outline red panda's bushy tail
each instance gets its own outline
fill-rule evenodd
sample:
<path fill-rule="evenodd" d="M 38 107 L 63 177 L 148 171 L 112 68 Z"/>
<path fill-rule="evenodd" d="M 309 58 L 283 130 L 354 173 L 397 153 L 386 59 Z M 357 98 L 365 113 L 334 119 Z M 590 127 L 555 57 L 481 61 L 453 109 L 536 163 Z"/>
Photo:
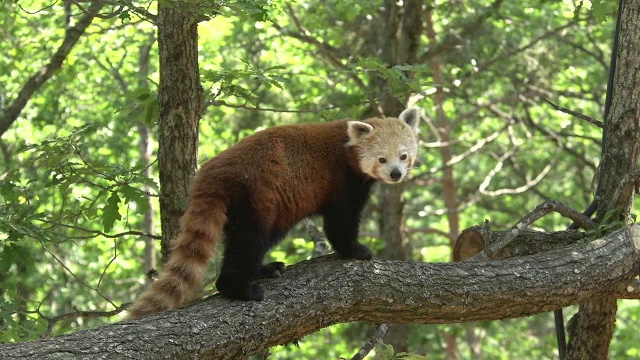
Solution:
<path fill-rule="evenodd" d="M 156 313 L 180 307 L 189 303 L 197 298 L 203 286 L 205 274 L 209 260 L 213 257 L 217 241 L 223 236 L 223 228 L 226 221 L 225 208 L 215 208 L 215 204 L 207 203 L 205 208 L 189 207 L 181 219 L 181 233 L 172 243 L 172 249 L 168 259 L 159 277 L 128 310 L 126 320 L 135 320 Z"/>

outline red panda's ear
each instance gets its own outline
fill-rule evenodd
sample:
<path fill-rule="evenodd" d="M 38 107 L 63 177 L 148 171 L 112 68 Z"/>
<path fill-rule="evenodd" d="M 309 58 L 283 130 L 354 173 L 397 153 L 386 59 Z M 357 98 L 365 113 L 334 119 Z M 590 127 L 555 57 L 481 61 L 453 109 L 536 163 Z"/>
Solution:
<path fill-rule="evenodd" d="M 416 132 L 417 132 L 419 122 L 422 115 L 422 109 L 415 107 L 406 109 L 400 114 L 398 118 L 402 120 L 406 123 Z"/>
<path fill-rule="evenodd" d="M 355 144 L 360 138 L 369 134 L 375 129 L 370 125 L 366 123 L 358 121 L 348 121 L 348 133 L 350 141 L 349 144 Z"/>

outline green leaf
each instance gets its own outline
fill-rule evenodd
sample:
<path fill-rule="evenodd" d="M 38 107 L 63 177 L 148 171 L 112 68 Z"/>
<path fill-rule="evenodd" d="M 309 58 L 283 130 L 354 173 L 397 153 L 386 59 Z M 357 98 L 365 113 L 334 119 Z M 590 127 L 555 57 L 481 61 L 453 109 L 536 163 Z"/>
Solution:
<path fill-rule="evenodd" d="M 380 340 L 378 340 L 378 346 L 379 344 L 382 348 L 379 352 L 378 350 L 374 359 L 377 360 L 392 360 L 394 357 L 394 350 L 392 345 L 386 344 L 384 343 Z"/>
<path fill-rule="evenodd" d="M 608 7 L 604 2 L 603 0 L 591 0 L 593 14 L 597 21 L 602 22 L 603 22 L 607 19 L 607 15 Z"/>
<path fill-rule="evenodd" d="M 146 213 L 149 209 L 149 205 L 148 200 L 144 193 L 137 189 L 128 185 L 124 185 L 120 190 L 124 196 L 126 203 L 134 202 L 137 206 L 137 212 L 142 215 Z"/>
<path fill-rule="evenodd" d="M 117 221 L 123 218 L 119 212 L 119 204 L 121 200 L 116 192 L 112 192 L 110 196 L 107 201 L 107 205 L 102 208 L 103 212 L 102 223 L 104 227 L 104 231 L 107 232 L 111 231 L 116 220 Z"/>
<path fill-rule="evenodd" d="M 19 195 L 16 191 L 16 187 L 12 183 L 6 182 L 2 182 L 4 183 L 0 183 L 0 195 L 4 198 L 6 202 L 14 202 L 18 200 Z"/>
<path fill-rule="evenodd" d="M 160 192 L 159 186 L 154 180 L 154 179 L 146 177 L 139 177 L 138 180 L 139 181 L 144 184 L 148 186 L 155 191 L 155 192 L 159 194 Z"/>
<path fill-rule="evenodd" d="M 261 22 L 267 20 L 268 10 L 270 3 L 269 1 L 261 0 L 256 1 L 252 0 L 239 0 L 241 1 L 231 2 L 224 5 L 232 14 L 244 19 Z"/>
<path fill-rule="evenodd" d="M 131 17 L 129 12 L 128 10 L 124 10 L 126 11 L 123 11 L 119 14 L 118 18 L 124 22 L 127 21 L 131 21 Z"/>
<path fill-rule="evenodd" d="M 590 0 L 591 6 L 590 10 L 597 21 L 601 23 L 606 21 L 608 17 L 612 17 L 615 12 L 615 7 L 617 2 L 601 0 Z M 581 11 L 584 6 L 584 2 L 585 1 L 581 0 L 577 5 L 574 12 L 574 20 L 578 19 Z"/>
<path fill-rule="evenodd" d="M 12 244 L 8 246 L 5 246 L 0 254 L 0 273 L 4 274 L 8 272 L 12 264 L 15 263 L 15 253 L 14 249 L 15 245 Z"/>

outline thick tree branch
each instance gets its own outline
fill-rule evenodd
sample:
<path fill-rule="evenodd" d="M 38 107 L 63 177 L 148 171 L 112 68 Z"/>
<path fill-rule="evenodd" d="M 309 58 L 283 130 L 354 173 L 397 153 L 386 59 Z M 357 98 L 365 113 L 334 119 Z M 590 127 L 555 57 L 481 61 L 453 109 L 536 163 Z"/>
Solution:
<path fill-rule="evenodd" d="M 39 90 L 45 82 L 49 80 L 62 65 L 63 62 L 84 33 L 104 4 L 102 1 L 95 1 L 88 9 L 86 13 L 82 16 L 75 26 L 66 29 L 65 37 L 62 43 L 56 52 L 51 58 L 48 64 L 43 67 L 33 75 L 29 79 L 19 92 L 17 96 L 7 108 L 2 113 L 0 120 L 0 137 L 4 134 L 17 119 L 21 112 L 35 92 Z"/>
<path fill-rule="evenodd" d="M 488 244 L 488 246 L 484 251 L 473 258 L 475 260 L 483 260 L 488 259 L 501 250 L 511 241 L 519 235 L 521 231 L 525 229 L 537 220 L 553 211 L 557 212 L 573 221 L 586 230 L 591 230 L 595 228 L 595 224 L 586 216 L 572 208 L 560 202 L 554 200 L 550 200 L 539 205 L 532 211 L 523 218 L 508 231 L 503 238 L 497 239 L 492 243 Z"/>
<path fill-rule="evenodd" d="M 184 309 L 162 313 L 135 322 L 123 322 L 41 341 L 4 345 L 0 347 L 0 354 L 9 358 L 39 359 L 43 358 L 94 359 L 109 356 L 122 359 L 179 358 L 235 359 L 252 354 L 271 346 L 288 343 L 331 324 L 354 321 L 409 323 L 445 323 L 513 318 L 549 311 L 595 298 L 617 296 L 637 297 L 637 291 L 627 289 L 640 270 L 640 225 L 623 228 L 601 239 L 531 256 L 493 261 L 450 263 L 429 263 L 394 261 L 346 261 L 330 256 L 303 262 L 289 268 L 281 278 L 264 281 L 265 300 L 261 302 L 230 301 L 217 295 Z"/>

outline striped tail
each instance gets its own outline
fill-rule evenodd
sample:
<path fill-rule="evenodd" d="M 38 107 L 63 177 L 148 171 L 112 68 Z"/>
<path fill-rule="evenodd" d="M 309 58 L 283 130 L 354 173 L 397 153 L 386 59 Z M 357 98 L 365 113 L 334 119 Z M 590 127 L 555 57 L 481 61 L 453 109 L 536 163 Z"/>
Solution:
<path fill-rule="evenodd" d="M 202 289 L 209 260 L 213 257 L 217 241 L 222 237 L 223 227 L 226 221 L 226 215 L 223 209 L 212 209 L 212 203 L 207 203 L 207 208 L 192 206 L 188 208 L 181 220 L 182 233 L 172 242 L 172 249 L 168 260 L 158 280 L 152 283 L 142 296 L 129 308 L 125 320 L 132 320 L 141 318 L 151 314 L 181 307 L 198 298 Z"/>

